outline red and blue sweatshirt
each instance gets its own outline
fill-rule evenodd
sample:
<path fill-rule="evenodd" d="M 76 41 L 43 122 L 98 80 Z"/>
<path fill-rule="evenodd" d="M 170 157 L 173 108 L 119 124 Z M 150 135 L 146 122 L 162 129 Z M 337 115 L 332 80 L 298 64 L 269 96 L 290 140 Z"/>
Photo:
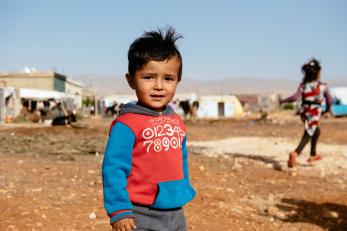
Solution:
<path fill-rule="evenodd" d="M 176 114 L 171 107 L 167 106 L 165 110 L 161 113 L 156 112 L 136 104 L 125 104 L 121 109 L 120 116 L 112 122 L 108 141 L 103 162 L 102 169 L 104 200 L 104 206 L 110 218 L 112 223 L 124 218 L 133 217 L 132 209 L 134 204 L 142 205 L 158 209 L 172 209 L 180 207 L 192 200 L 196 193 L 190 183 L 188 170 L 187 155 L 186 132 L 185 127 L 179 115 Z"/>

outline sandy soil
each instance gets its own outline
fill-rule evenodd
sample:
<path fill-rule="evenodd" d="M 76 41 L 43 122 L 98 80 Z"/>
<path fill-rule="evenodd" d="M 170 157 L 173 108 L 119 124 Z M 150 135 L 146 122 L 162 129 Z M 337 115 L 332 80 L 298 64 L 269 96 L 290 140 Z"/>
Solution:
<path fill-rule="evenodd" d="M 295 177 L 289 176 L 285 163 L 288 151 L 294 148 L 303 132 L 299 119 L 286 112 L 282 114 L 269 115 L 269 120 L 261 121 L 254 118 L 238 120 L 216 120 L 187 122 L 190 157 L 189 161 L 192 183 L 198 192 L 197 197 L 184 208 L 190 230 L 347 230 L 347 174 L 346 170 L 347 160 L 347 118 L 329 118 L 321 121 L 322 135 L 318 149 L 325 158 L 315 166 L 310 166 L 305 163 L 308 153 L 307 148 L 300 158 L 299 175 Z M 106 142 L 109 120 L 94 119 L 83 122 L 86 128 L 22 126 L 0 127 L 0 230 L 111 230 L 103 207 L 101 173 L 102 154 Z"/>

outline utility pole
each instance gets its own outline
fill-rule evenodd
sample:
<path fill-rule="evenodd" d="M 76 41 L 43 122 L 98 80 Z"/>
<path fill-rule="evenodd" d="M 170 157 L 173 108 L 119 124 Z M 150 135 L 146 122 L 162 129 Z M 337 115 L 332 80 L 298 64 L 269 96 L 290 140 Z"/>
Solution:
<path fill-rule="evenodd" d="M 98 101 L 98 92 L 97 87 L 94 87 L 94 104 L 95 110 L 94 108 L 95 112 L 95 116 L 96 118 L 99 114 Z"/>

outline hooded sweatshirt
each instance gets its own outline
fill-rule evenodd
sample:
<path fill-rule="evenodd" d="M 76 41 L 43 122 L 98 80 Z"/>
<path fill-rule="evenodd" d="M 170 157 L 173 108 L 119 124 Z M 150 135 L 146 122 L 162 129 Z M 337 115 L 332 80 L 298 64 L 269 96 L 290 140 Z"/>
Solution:
<path fill-rule="evenodd" d="M 127 217 L 133 217 L 133 204 L 147 206 L 156 209 L 174 209 L 182 206 L 194 198 L 196 193 L 190 184 L 189 178 L 187 158 L 186 132 L 185 127 L 179 115 L 177 115 L 169 105 L 161 114 L 157 112 L 133 103 L 122 106 L 119 117 L 112 122 L 102 168 L 104 199 L 104 205 L 111 223 Z"/>

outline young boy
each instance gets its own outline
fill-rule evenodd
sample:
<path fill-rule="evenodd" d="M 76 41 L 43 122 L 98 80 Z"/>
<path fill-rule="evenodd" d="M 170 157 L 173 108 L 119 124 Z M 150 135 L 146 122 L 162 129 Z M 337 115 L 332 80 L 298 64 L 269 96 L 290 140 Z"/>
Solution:
<path fill-rule="evenodd" d="M 180 53 L 175 45 L 175 41 L 182 37 L 176 35 L 173 29 L 169 28 L 165 34 L 161 31 L 145 32 L 143 36 L 135 40 L 129 48 L 128 57 L 129 63 L 126 78 L 130 87 L 135 90 L 138 100 L 136 104 L 132 103 L 126 104 L 121 108 L 119 117 L 112 123 L 102 168 L 104 196 L 104 206 L 109 216 L 113 231 L 150 230 L 178 230 L 187 230 L 182 206 L 194 198 L 195 191 L 190 184 L 188 171 L 186 137 L 185 127 L 181 119 L 168 104 L 174 96 L 177 85 L 181 79 L 182 71 L 182 59 Z"/>

